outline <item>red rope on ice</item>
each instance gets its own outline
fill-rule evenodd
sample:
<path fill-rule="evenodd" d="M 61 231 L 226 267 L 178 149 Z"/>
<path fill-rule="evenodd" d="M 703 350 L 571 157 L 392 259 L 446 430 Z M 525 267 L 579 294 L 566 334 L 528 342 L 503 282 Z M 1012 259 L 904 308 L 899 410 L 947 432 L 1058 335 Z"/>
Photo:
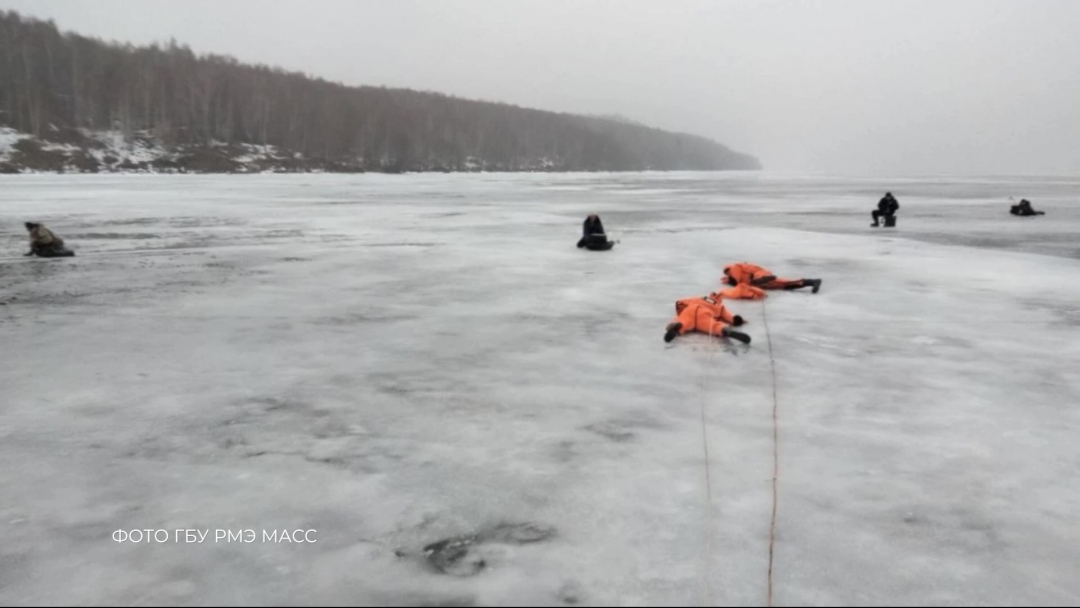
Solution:
<path fill-rule="evenodd" d="M 778 478 L 778 406 L 776 368 L 771 339 L 767 319 L 765 303 L 763 300 L 762 305 L 763 319 L 767 337 L 772 375 L 773 393 L 773 464 L 772 487 L 772 504 L 769 537 L 768 557 L 767 592 L 767 606 L 773 606 L 773 581 L 776 527 L 778 496 L 777 482 Z"/>
<path fill-rule="evenodd" d="M 706 489 L 706 502 L 704 514 L 706 521 L 706 535 L 704 569 L 704 574 L 702 582 L 702 606 L 710 606 L 709 589 L 709 578 L 712 570 L 711 563 L 711 542 L 713 534 L 711 480 L 710 460 L 708 448 L 706 407 L 706 394 L 710 369 L 713 363 L 713 355 L 716 351 L 715 340 L 710 339 L 708 349 L 708 355 L 705 359 L 705 364 L 701 378 L 701 393 L 700 408 L 702 428 L 702 439 L 705 465 Z"/>

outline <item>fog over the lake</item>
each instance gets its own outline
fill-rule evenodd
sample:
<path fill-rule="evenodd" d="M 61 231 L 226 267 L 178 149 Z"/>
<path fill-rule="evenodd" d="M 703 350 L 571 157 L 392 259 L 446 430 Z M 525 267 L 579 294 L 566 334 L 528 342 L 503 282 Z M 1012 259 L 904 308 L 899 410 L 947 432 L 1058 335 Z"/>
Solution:
<path fill-rule="evenodd" d="M 197 51 L 232 55 L 243 61 L 276 65 L 342 82 L 415 88 L 563 112 L 619 115 L 654 126 L 708 136 L 737 150 L 755 154 L 769 170 L 891 175 L 932 174 L 1080 174 L 1080 2 L 1046 0 L 1026 2 L 1000 0 L 787 2 L 495 0 L 360 2 L 349 0 L 266 1 L 262 0 L 0 0 L 0 8 L 55 21 L 64 31 L 141 44 L 173 38 Z"/>

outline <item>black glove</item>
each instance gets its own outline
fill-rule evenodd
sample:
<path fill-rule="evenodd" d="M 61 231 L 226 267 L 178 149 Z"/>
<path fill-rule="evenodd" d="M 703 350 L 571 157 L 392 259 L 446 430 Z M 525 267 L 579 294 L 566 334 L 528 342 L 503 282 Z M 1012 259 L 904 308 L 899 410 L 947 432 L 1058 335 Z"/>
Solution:
<path fill-rule="evenodd" d="M 733 325 L 737 327 L 742 326 L 745 322 L 742 316 L 740 315 L 735 315 L 733 319 Z"/>

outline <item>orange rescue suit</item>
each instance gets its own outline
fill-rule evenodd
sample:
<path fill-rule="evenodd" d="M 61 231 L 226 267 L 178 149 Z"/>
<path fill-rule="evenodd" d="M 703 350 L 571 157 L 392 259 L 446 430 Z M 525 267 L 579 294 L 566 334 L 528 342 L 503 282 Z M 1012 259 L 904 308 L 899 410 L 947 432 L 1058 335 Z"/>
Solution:
<path fill-rule="evenodd" d="M 746 262 L 741 262 L 725 266 L 724 271 L 729 284 L 738 285 L 746 284 L 764 289 L 782 289 L 804 285 L 802 279 L 788 279 L 778 278 L 768 269 Z"/>
<path fill-rule="evenodd" d="M 734 316 L 720 301 L 716 301 L 706 298 L 686 298 L 676 302 L 675 307 L 677 315 L 675 321 L 681 324 L 680 336 L 695 330 L 714 336 L 721 336 L 723 329 L 734 322 Z"/>
<path fill-rule="evenodd" d="M 764 290 L 746 283 L 740 283 L 734 287 L 730 287 L 710 295 L 714 299 L 737 299 L 756 300 L 765 299 L 767 295 Z"/>

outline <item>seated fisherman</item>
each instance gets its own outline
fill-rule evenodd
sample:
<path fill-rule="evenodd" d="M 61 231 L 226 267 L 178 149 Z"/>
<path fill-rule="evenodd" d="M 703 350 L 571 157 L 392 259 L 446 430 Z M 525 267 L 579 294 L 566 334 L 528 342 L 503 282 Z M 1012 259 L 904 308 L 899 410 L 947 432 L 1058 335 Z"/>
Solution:
<path fill-rule="evenodd" d="M 1015 215 L 1025 217 L 1039 215 L 1045 215 L 1045 212 L 1041 211 L 1037 211 L 1032 208 L 1031 202 L 1026 199 L 1022 199 L 1020 203 L 1011 207 L 1009 212 Z"/>
<path fill-rule="evenodd" d="M 65 248 L 63 240 L 41 224 L 32 222 L 26 222 L 25 226 L 29 234 L 30 250 L 25 256 L 37 256 L 46 258 L 57 257 L 71 257 L 75 255 L 73 251 Z"/>
<path fill-rule="evenodd" d="M 895 226 L 895 215 L 899 208 L 898 201 L 892 196 L 891 192 L 887 192 L 885 196 L 879 201 L 877 210 L 872 211 L 872 217 L 874 221 L 871 227 L 879 227 L 879 219 L 885 219 L 885 227 L 891 227 Z"/>
<path fill-rule="evenodd" d="M 592 214 L 587 217 L 583 226 L 583 235 L 577 244 L 577 248 L 585 248 L 595 251 L 604 251 L 609 250 L 613 247 L 615 243 L 607 239 L 603 226 L 598 215 Z"/>

